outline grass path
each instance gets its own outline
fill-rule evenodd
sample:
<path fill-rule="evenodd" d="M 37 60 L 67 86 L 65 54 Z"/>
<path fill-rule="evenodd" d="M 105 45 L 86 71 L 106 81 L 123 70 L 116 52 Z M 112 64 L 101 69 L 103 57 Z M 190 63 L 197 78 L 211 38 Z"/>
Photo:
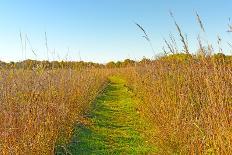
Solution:
<path fill-rule="evenodd" d="M 155 151 L 155 148 L 151 146 L 143 138 L 140 131 L 146 130 L 146 126 L 145 122 L 141 119 L 135 108 L 136 101 L 133 97 L 133 93 L 124 86 L 124 81 L 118 77 L 111 77 L 109 84 L 104 91 L 96 100 L 91 110 L 90 111 L 89 118 L 93 125 L 86 126 L 82 125 L 78 125 L 75 130 L 74 135 L 70 144 L 66 148 L 70 154 L 83 155 L 94 154 L 98 155 L 109 154 L 150 154 Z"/>

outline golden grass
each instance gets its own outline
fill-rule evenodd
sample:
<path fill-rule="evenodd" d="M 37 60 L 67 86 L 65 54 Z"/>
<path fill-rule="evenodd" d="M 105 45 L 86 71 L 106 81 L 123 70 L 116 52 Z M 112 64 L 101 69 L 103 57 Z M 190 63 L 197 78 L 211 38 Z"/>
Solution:
<path fill-rule="evenodd" d="M 150 138 L 150 142 L 156 144 L 159 150 L 159 154 L 231 154 L 232 148 L 232 57 L 219 54 L 212 56 L 215 52 L 212 44 L 204 39 L 203 42 L 200 33 L 197 38 L 199 48 L 197 56 L 190 54 L 187 37 L 180 27 L 177 23 L 172 12 L 170 12 L 183 48 L 180 53 L 176 40 L 172 34 L 170 34 L 170 41 L 163 39 L 169 51 L 163 48 L 166 56 L 155 60 L 143 59 L 140 63 L 129 60 L 122 62 L 110 62 L 104 67 L 113 69 L 94 69 L 94 66 L 100 68 L 104 68 L 103 64 L 89 64 L 93 67 L 89 67 L 78 68 L 82 71 L 77 71 L 70 68 L 71 63 L 63 63 L 53 62 L 51 67 L 40 69 L 35 67 L 32 62 L 28 61 L 30 65 L 29 70 L 17 69 L 13 69 L 15 64 L 8 64 L 8 69 L 0 69 L 0 154 L 53 154 L 56 144 L 62 145 L 68 141 L 71 136 L 74 124 L 81 121 L 85 121 L 82 114 L 88 109 L 88 105 L 96 96 L 106 81 L 106 77 L 113 71 L 126 77 L 128 84 L 142 101 L 139 108 L 141 114 L 146 116 L 156 131 Z M 206 31 L 203 23 L 198 13 L 196 13 L 196 18 L 202 32 L 205 36 Z M 149 42 L 151 47 L 154 52 L 151 42 L 146 32 L 142 26 L 136 23 L 136 24 L 143 32 L 145 39 Z M 221 47 L 222 39 L 218 35 L 218 52 L 223 52 Z M 57 65 L 64 69 L 56 69 L 52 67 Z M 231 26 L 228 24 L 230 33 Z M 227 43 L 231 48 L 231 43 Z"/>
<path fill-rule="evenodd" d="M 215 51 L 213 45 L 208 41 L 204 39 L 203 42 L 200 34 L 197 36 L 199 48 L 196 55 L 191 55 L 189 49 L 187 38 L 182 31 L 179 25 L 178 25 L 172 12 L 169 12 L 172 18 L 178 34 L 180 42 L 183 46 L 182 51 L 179 51 L 174 37 L 170 35 L 170 41 L 164 40 L 167 47 L 163 48 L 165 56 L 153 61 L 142 63 L 133 68 L 128 68 L 121 72 L 128 80 L 128 84 L 136 92 L 138 97 L 142 99 L 143 103 L 141 103 L 140 109 L 141 113 L 147 117 L 153 124 L 156 131 L 151 138 L 151 142 L 155 143 L 160 150 L 160 154 L 231 154 L 232 150 L 232 61 L 231 56 L 226 56 L 222 54 L 223 50 L 221 46 L 222 40 L 218 35 L 217 46 L 218 51 Z M 205 36 L 206 32 L 203 23 L 198 13 L 196 11 L 196 19 L 201 31 Z M 219 54 L 212 55 L 212 53 L 219 53 Z M 186 54 L 180 54 L 184 52 Z"/>
<path fill-rule="evenodd" d="M 143 101 L 140 107 L 141 112 L 150 119 L 156 129 L 156 131 L 151 139 L 157 145 L 160 150 L 160 154 L 170 154 L 174 153 L 183 154 L 230 154 L 232 151 L 232 61 L 219 61 L 212 58 L 196 59 L 193 57 L 186 60 L 170 59 L 165 58 L 156 61 L 151 65 L 143 66 L 139 66 L 133 69 L 126 70 L 126 75 L 129 83 L 137 94 Z"/>
<path fill-rule="evenodd" d="M 96 69 L 88 69 L 81 71 L 56 69 L 50 70 L 16 70 L 14 69 L 10 70 L 0 70 L 0 104 L 0 154 L 53 154 L 56 143 L 61 143 L 69 139 L 72 132 L 73 126 L 76 123 L 82 120 L 83 112 L 88 109 L 88 105 L 92 99 L 93 100 L 106 81 L 107 74 L 104 70 Z"/>

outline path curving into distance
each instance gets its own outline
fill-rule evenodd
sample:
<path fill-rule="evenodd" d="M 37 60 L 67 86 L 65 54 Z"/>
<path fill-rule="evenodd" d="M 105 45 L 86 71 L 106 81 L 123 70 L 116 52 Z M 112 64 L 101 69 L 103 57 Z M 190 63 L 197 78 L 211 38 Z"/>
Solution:
<path fill-rule="evenodd" d="M 96 99 L 90 111 L 89 118 L 92 123 L 89 126 L 81 125 L 76 126 L 75 130 L 74 135 L 70 143 L 66 147 L 66 153 L 58 152 L 55 154 L 87 155 L 92 154 L 100 155 L 123 154 L 152 154 L 155 152 L 156 148 L 150 145 L 142 136 L 141 131 L 146 132 L 146 124 L 136 111 L 135 104 L 137 102 L 133 97 L 134 94 L 125 86 L 125 81 L 118 77 L 114 76 L 109 78 L 110 82 L 103 92 Z"/>

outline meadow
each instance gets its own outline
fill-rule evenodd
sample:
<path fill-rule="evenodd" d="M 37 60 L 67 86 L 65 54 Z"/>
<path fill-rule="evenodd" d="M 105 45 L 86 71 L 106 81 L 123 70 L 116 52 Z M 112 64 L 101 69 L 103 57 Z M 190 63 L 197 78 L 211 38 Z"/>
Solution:
<path fill-rule="evenodd" d="M 199 49 L 196 53 L 190 54 L 187 40 L 172 14 L 171 14 L 183 47 L 182 50 L 178 50 L 175 39 L 170 36 L 170 41 L 165 40 L 164 55 L 151 59 L 144 58 L 140 62 L 128 59 L 122 62 L 110 62 L 106 64 L 79 62 L 56 62 L 27 60 L 22 62 L 0 63 L 0 154 L 6 155 L 11 154 L 74 154 L 78 152 L 89 152 L 89 154 L 108 154 L 126 153 L 131 154 L 231 154 L 232 148 L 232 56 L 225 55 L 220 47 L 221 38 L 218 38 L 219 51 L 214 50 L 213 45 L 198 37 Z M 196 15 L 201 31 L 205 31 L 200 16 Z M 143 27 L 137 24 L 145 35 L 145 39 L 150 42 L 149 38 Z"/>
<path fill-rule="evenodd" d="M 34 71 L 32 70 L 17 70 L 13 69 L 5 70 L 2 69 L 0 74 L 1 92 L 1 96 L 0 100 L 1 104 L 0 111 L 0 149 L 1 154 L 52 154 L 54 151 L 55 145 L 57 141 L 64 141 L 71 135 L 74 124 L 80 121 L 84 121 L 82 114 L 89 104 L 96 96 L 106 82 L 106 78 L 107 74 L 102 70 L 94 69 L 96 70 L 89 70 L 79 71 L 63 69 L 53 70 L 49 70 L 39 69 Z"/>
<path fill-rule="evenodd" d="M 166 57 L 165 59 L 157 61 L 146 67 L 143 66 L 131 69 L 126 73 L 131 72 L 127 77 L 128 81 L 128 86 L 132 88 L 138 97 L 142 99 L 142 103 L 138 106 L 142 114 L 149 118 L 152 123 L 155 130 L 156 130 L 152 138 L 153 143 L 159 148 L 162 154 L 229 154 L 232 150 L 231 121 L 232 88 L 232 65 L 231 60 L 227 62 L 224 58 L 217 60 L 210 58 L 201 60 L 192 58 L 188 58 L 181 60 Z"/>

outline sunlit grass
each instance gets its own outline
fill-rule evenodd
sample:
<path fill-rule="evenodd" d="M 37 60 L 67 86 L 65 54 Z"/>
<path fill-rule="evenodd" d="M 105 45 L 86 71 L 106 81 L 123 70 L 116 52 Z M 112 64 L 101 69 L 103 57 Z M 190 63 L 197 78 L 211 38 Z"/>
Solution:
<path fill-rule="evenodd" d="M 0 154 L 53 154 L 56 142 L 62 139 L 62 141 L 67 141 L 72 134 L 74 124 L 83 120 L 82 113 L 88 108 L 88 104 L 93 100 L 106 81 L 106 75 L 108 74 L 101 70 L 96 69 L 79 71 L 62 69 L 54 70 L 48 70 L 40 69 L 36 70 L 11 69 L 7 70 L 1 70 L 0 75 L 0 90 L 1 94 L 0 101 L 1 104 L 0 109 Z"/>
<path fill-rule="evenodd" d="M 133 93 L 127 89 L 124 85 L 126 81 L 121 78 L 115 76 L 110 78 L 111 83 L 107 86 L 105 90 L 102 94 L 98 96 L 93 104 L 88 117 L 91 123 L 92 124 L 86 126 L 81 124 L 77 125 L 74 136 L 70 144 L 66 147 L 65 151 L 63 148 L 58 148 L 57 153 L 62 152 L 68 151 L 72 154 L 140 154 L 153 153 L 156 151 L 156 147 L 152 146 L 151 143 L 146 142 L 145 137 L 141 134 L 144 133 L 140 130 L 145 130 L 148 132 L 149 128 L 144 121 L 139 115 L 136 110 L 136 101 L 133 97 Z"/>
<path fill-rule="evenodd" d="M 194 56 L 187 59 L 178 59 L 174 57 L 165 57 L 156 61 L 152 65 L 140 66 L 125 71 L 124 76 L 127 76 L 129 85 L 144 102 L 140 106 L 141 111 L 146 115 L 158 130 L 153 135 L 154 142 L 162 152 L 159 153 L 166 154 L 175 153 L 186 154 L 188 153 L 207 154 L 211 153 L 216 154 L 228 154 L 232 149 L 231 139 L 232 129 L 231 123 L 232 87 L 232 64 L 230 60 L 226 61 L 219 60 L 215 61 L 214 57 L 202 59 L 194 58 Z"/>

